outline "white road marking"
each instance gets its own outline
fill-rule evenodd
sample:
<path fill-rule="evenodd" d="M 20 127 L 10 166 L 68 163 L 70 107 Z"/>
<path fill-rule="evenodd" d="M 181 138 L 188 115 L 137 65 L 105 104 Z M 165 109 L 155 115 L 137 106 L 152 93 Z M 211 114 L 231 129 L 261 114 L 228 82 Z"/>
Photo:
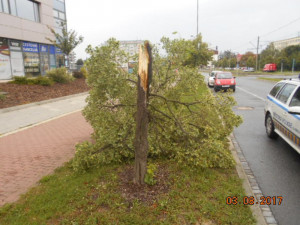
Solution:
<path fill-rule="evenodd" d="M 236 86 L 236 88 L 240 90 L 253 96 L 264 102 L 267 101 L 265 99 L 255 94 L 244 89 L 240 87 Z"/>

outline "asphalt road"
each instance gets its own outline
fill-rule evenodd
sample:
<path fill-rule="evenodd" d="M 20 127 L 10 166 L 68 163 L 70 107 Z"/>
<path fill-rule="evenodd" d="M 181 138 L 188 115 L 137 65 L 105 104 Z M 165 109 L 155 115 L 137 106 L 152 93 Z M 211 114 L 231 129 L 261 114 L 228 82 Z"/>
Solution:
<path fill-rule="evenodd" d="M 292 148 L 280 138 L 273 140 L 269 139 L 266 134 L 264 124 L 264 103 L 267 95 L 275 83 L 268 81 L 259 80 L 255 77 L 238 77 L 236 92 L 233 94 L 237 102 L 237 106 L 233 107 L 235 112 L 243 117 L 244 122 L 241 126 L 235 129 L 234 134 L 262 191 L 263 196 L 283 196 L 283 201 L 281 205 L 270 205 L 272 211 L 277 221 L 280 225 L 300 225 L 300 155 Z"/>

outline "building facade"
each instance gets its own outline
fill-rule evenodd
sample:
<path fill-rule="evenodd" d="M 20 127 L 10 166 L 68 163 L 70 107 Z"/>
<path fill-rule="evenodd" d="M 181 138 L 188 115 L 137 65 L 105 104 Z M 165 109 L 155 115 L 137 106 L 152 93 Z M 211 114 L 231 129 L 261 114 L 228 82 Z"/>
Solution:
<path fill-rule="evenodd" d="M 43 75 L 50 69 L 60 67 L 65 65 L 65 57 L 60 50 L 50 44 L 51 43 L 46 38 L 55 39 L 54 35 L 50 32 L 50 28 L 54 29 L 57 33 L 61 33 L 61 22 L 66 23 L 66 17 L 65 0 L 0 0 L 0 79 L 10 79 L 14 76 L 37 75 Z"/>
<path fill-rule="evenodd" d="M 139 50 L 140 46 L 145 42 L 142 40 L 131 40 L 129 41 L 120 41 L 120 49 L 126 52 L 129 56 L 129 62 L 122 65 L 122 68 L 130 73 L 134 72 L 133 71 L 133 69 L 134 65 L 138 62 L 133 58 L 136 54 L 139 54 Z"/>
<path fill-rule="evenodd" d="M 274 45 L 275 49 L 280 50 L 284 49 L 285 48 L 292 45 L 300 45 L 300 37 L 293 37 L 295 38 L 291 38 L 283 40 L 272 42 Z"/>

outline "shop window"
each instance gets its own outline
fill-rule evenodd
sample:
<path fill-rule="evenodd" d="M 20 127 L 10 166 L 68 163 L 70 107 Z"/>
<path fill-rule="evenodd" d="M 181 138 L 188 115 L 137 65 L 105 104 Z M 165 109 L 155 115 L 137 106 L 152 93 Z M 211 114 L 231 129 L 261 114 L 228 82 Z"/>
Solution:
<path fill-rule="evenodd" d="M 63 54 L 57 54 L 56 57 L 56 65 L 59 69 L 59 67 L 64 67 L 65 65 L 64 60 L 65 62 L 65 58 Z"/>

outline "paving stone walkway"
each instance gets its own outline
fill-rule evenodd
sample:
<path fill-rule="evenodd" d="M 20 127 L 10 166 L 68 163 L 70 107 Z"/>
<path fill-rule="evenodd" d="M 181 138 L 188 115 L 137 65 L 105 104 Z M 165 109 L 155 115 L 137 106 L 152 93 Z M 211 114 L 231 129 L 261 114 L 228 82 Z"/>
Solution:
<path fill-rule="evenodd" d="M 53 172 L 55 168 L 60 166 L 71 159 L 74 155 L 76 144 L 85 140 L 90 140 L 90 136 L 93 131 L 91 127 L 85 120 L 80 111 L 79 111 L 24 130 L 0 138 L 0 207 L 6 203 L 13 202 L 19 198 L 21 194 L 26 193 L 30 187 L 34 186 L 42 177 Z"/>

